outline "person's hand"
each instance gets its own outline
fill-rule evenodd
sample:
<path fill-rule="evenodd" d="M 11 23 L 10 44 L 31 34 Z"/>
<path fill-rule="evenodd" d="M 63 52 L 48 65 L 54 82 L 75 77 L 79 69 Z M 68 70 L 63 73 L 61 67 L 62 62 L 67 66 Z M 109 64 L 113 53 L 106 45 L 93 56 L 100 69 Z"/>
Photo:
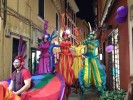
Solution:
<path fill-rule="evenodd" d="M 85 56 L 82 55 L 82 59 L 85 59 Z"/>

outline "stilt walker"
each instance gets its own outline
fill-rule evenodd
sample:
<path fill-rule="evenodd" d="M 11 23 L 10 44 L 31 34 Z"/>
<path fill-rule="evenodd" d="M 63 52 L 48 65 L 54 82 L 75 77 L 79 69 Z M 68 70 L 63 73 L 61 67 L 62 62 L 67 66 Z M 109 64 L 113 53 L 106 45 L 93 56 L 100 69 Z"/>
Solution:
<path fill-rule="evenodd" d="M 76 89 L 76 91 L 74 92 L 78 93 L 79 83 L 78 78 L 78 74 L 83 66 L 82 57 L 82 50 L 87 46 L 80 44 L 82 43 L 77 42 L 77 45 L 75 46 L 71 46 L 71 48 L 75 50 L 75 54 L 73 55 L 74 57 L 74 59 L 72 67 L 73 71 L 74 69 L 75 79 L 74 86 Z"/>
<path fill-rule="evenodd" d="M 85 58 L 84 63 L 84 65 L 79 74 L 79 81 L 82 88 L 82 93 L 84 93 L 85 88 L 89 88 L 92 84 L 93 85 L 100 89 L 103 94 L 104 92 L 104 88 L 106 81 L 106 74 L 102 66 L 101 65 L 99 60 L 95 52 L 96 52 L 96 47 L 97 49 L 99 45 L 99 41 L 94 39 L 94 34 L 91 29 L 91 25 L 90 28 L 90 30 L 89 39 L 83 41 L 83 44 L 86 45 L 87 45 L 87 51 L 85 55 L 84 53 Z"/>
<path fill-rule="evenodd" d="M 65 89 L 66 93 L 65 91 L 66 97 L 67 100 L 68 100 L 68 96 L 70 95 L 71 89 L 71 85 L 72 85 L 75 78 L 73 68 L 72 70 L 73 58 L 72 53 L 70 51 L 71 43 L 72 42 L 68 41 L 68 38 L 69 34 L 65 32 L 63 32 L 62 36 L 63 40 L 60 44 L 61 53 L 60 51 L 59 55 L 59 59 L 58 66 L 56 70 L 56 71 L 62 75 L 63 75 L 63 76 L 65 80 L 66 86 L 66 91 Z"/>
<path fill-rule="evenodd" d="M 51 35 L 47 33 L 48 25 L 48 21 L 45 20 L 44 28 L 44 32 L 42 36 L 42 39 L 38 46 L 38 50 L 42 51 L 41 52 L 39 63 L 37 70 L 37 72 L 35 73 L 39 74 L 43 74 L 52 73 L 55 69 L 55 59 L 54 61 L 55 57 L 54 59 L 53 48 L 58 46 L 53 43 L 52 45 L 51 41 L 58 36 L 57 31 L 53 31 L 53 33 Z"/>

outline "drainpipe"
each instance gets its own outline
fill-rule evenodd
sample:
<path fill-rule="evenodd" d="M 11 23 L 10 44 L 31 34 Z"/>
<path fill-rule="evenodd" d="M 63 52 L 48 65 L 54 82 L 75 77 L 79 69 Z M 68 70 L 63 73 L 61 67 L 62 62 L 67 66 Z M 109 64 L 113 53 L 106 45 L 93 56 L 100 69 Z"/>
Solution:
<path fill-rule="evenodd" d="M 66 11 L 67 4 L 67 0 L 65 0 L 65 26 L 65 28 L 67 23 L 66 22 L 67 22 Z"/>
<path fill-rule="evenodd" d="M 1 0 L 0 1 L 0 18 L 1 16 Z"/>
<path fill-rule="evenodd" d="M 19 13 L 19 0 L 17 0 L 17 13 Z"/>
<path fill-rule="evenodd" d="M 6 18 L 7 18 L 7 0 L 4 0 L 4 3 L 3 4 L 4 4 L 4 13 L 3 14 L 4 16 L 3 16 L 3 33 L 4 33 L 4 30 L 6 25 Z M 4 34 L 2 34 L 2 66 L 3 66 L 3 72 L 2 72 L 3 73 L 3 79 L 4 79 L 4 60 L 6 59 L 4 58 Z M 1 6 L 1 2 L 0 2 L 0 6 Z M 1 16 L 1 14 L 0 15 Z M 0 0 L 1 1 L 1 0 Z M 1 8 L 0 8 L 1 9 Z M 1 12 L 0 13 L 1 13 Z"/>
<path fill-rule="evenodd" d="M 7 16 L 7 0 L 4 0 L 4 17 L 3 26 L 5 30 Z"/>
<path fill-rule="evenodd" d="M 27 4 L 29 10 L 30 7 L 30 34 L 29 32 L 30 37 L 29 42 L 29 49 L 28 54 L 29 52 L 28 64 L 28 68 L 32 73 L 31 65 L 32 67 L 31 58 L 31 43 L 33 35 L 32 34 L 32 10 L 30 5 L 29 4 L 29 0 L 28 0 L 26 4 Z"/>

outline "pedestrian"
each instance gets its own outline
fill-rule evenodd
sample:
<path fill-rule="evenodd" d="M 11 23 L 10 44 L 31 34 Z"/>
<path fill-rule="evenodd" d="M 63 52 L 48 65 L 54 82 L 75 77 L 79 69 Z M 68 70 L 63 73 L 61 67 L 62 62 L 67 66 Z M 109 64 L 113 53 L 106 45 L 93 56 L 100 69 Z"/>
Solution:
<path fill-rule="evenodd" d="M 133 100 L 133 74 L 131 74 L 129 78 L 130 81 L 128 86 L 128 90 L 126 96 L 126 100 Z"/>

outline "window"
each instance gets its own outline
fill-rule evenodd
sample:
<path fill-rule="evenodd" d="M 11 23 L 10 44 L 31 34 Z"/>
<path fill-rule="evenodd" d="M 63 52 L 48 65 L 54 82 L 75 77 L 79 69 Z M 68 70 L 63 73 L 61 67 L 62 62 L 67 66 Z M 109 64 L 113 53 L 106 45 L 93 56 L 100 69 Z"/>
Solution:
<path fill-rule="evenodd" d="M 74 18 L 74 22 L 76 22 L 76 14 L 74 12 L 73 16 Z"/>
<path fill-rule="evenodd" d="M 38 16 L 43 19 L 44 19 L 44 0 L 38 0 Z"/>
<path fill-rule="evenodd" d="M 15 38 L 13 38 L 12 51 L 12 63 L 14 59 L 17 55 L 18 57 L 18 49 L 15 48 L 19 45 L 19 39 Z M 12 64 L 12 73 L 15 69 L 13 65 Z M 26 44 L 26 41 L 23 40 L 23 44 L 22 42 L 23 45 Z M 27 51 L 28 51 L 28 50 L 27 49 Z"/>
<path fill-rule="evenodd" d="M 31 48 L 31 74 L 34 75 L 37 71 L 37 67 L 39 63 L 39 60 L 40 56 L 39 56 L 41 53 L 41 51 L 39 51 L 35 48 Z"/>
<path fill-rule="evenodd" d="M 56 31 L 58 31 L 58 14 L 56 12 Z"/>
<path fill-rule="evenodd" d="M 119 58 L 119 51 L 118 36 L 118 29 L 115 29 L 112 33 L 110 37 L 108 39 L 108 43 L 113 45 L 114 46 L 114 50 L 110 53 L 109 52 L 108 63 L 109 67 L 108 65 L 109 69 L 109 86 L 110 90 L 116 90 L 120 89 L 120 73 Z"/>

